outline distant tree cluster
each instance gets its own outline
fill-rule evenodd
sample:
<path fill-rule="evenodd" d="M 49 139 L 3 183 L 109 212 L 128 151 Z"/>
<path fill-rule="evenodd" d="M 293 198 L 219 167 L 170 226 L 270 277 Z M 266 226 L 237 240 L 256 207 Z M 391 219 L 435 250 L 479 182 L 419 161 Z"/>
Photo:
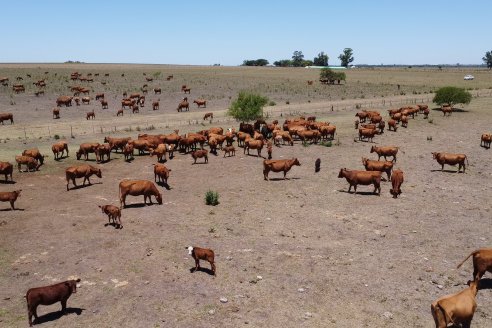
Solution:
<path fill-rule="evenodd" d="M 269 64 L 269 61 L 265 59 L 257 59 L 255 60 L 244 60 L 242 66 L 265 66 Z"/>
<path fill-rule="evenodd" d="M 353 57 L 353 50 L 350 48 L 345 48 L 342 54 L 340 54 L 338 58 L 339 58 L 341 62 L 341 66 L 348 67 L 351 62 L 353 62 L 354 58 Z"/>
<path fill-rule="evenodd" d="M 346 80 L 346 76 L 345 72 L 336 72 L 329 68 L 322 68 L 320 74 L 320 82 L 324 84 L 334 84 L 336 80 L 339 85 L 340 81 L 344 81 Z"/>
<path fill-rule="evenodd" d="M 72 64 L 83 64 L 84 62 L 79 61 L 75 61 L 69 60 L 63 63 Z"/>
<path fill-rule="evenodd" d="M 482 59 L 485 65 L 490 69 L 492 69 L 492 51 L 487 51 L 485 55 Z"/>

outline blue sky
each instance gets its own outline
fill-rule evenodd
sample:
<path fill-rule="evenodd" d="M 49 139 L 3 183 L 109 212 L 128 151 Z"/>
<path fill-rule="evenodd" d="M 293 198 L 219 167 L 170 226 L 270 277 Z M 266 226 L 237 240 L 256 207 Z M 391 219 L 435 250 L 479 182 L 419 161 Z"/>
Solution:
<path fill-rule="evenodd" d="M 63 62 L 69 60 L 99 63 L 143 63 L 207 65 L 218 63 L 225 65 L 240 65 L 244 59 L 265 58 L 271 62 L 281 59 L 289 59 L 295 50 L 301 50 L 308 60 L 323 51 L 329 55 L 331 65 L 339 65 L 338 55 L 348 46 L 354 50 L 354 64 L 481 64 L 485 52 L 492 50 L 492 34 L 490 28 L 492 0 L 462 1 L 446 0 L 382 1 L 256 1 L 213 0 L 161 1 L 81 1 L 37 0 L 9 1 L 1 0 L 2 24 L 0 62 Z"/>

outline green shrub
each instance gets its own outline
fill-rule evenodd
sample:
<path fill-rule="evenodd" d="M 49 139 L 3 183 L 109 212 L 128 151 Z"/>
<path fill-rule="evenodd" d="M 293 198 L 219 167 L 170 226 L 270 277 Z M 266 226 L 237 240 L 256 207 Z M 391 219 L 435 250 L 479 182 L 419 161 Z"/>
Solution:
<path fill-rule="evenodd" d="M 319 144 L 326 147 L 332 147 L 332 141 L 323 141 Z"/>
<path fill-rule="evenodd" d="M 60 139 L 60 137 L 57 133 L 56 135 L 55 133 L 54 138 L 56 140 Z"/>
<path fill-rule="evenodd" d="M 447 86 L 449 87 L 444 87 L 437 90 L 435 95 L 433 99 L 433 102 L 439 105 L 448 104 L 452 107 L 456 104 L 470 104 L 472 97 L 471 93 L 462 88 Z"/>
<path fill-rule="evenodd" d="M 255 120 L 263 116 L 263 107 L 269 102 L 268 98 L 256 93 L 245 91 L 240 91 L 237 98 L 231 104 L 228 110 L 227 114 L 233 117 L 239 121 L 250 121 Z"/>
<path fill-rule="evenodd" d="M 276 102 L 275 101 L 271 101 L 267 104 L 270 106 L 275 106 L 276 104 Z"/>
<path fill-rule="evenodd" d="M 206 205 L 210 205 L 215 206 L 219 204 L 219 193 L 215 191 L 208 190 L 205 195 L 205 199 Z"/>

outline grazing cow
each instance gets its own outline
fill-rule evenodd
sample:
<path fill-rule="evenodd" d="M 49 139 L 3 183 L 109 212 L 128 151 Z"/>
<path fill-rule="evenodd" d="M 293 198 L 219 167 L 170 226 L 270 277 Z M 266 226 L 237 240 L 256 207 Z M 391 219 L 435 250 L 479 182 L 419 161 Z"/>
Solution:
<path fill-rule="evenodd" d="M 161 94 L 161 88 L 154 88 L 153 90 L 155 94 Z"/>
<path fill-rule="evenodd" d="M 208 163 L 208 151 L 203 149 L 202 150 L 198 150 L 194 151 L 191 152 L 191 155 L 194 160 L 194 163 L 192 164 L 196 164 L 197 159 L 200 158 L 204 158 L 204 163 Z"/>
<path fill-rule="evenodd" d="M 212 112 L 208 112 L 207 114 L 206 112 L 203 118 L 203 120 L 207 120 L 208 119 L 212 120 L 213 118 L 213 114 Z"/>
<path fill-rule="evenodd" d="M 58 107 L 54 108 L 53 109 L 53 119 L 60 119 L 60 108 Z"/>
<path fill-rule="evenodd" d="M 83 183 L 84 187 L 87 179 L 89 185 L 93 185 L 90 181 L 90 176 L 95 175 L 100 178 L 102 178 L 102 174 L 100 169 L 94 166 L 86 164 L 82 164 L 84 165 L 74 166 L 68 167 L 66 170 L 66 180 L 67 182 L 66 187 L 69 192 L 69 183 L 71 179 L 73 186 L 77 187 L 75 178 L 84 178 Z"/>
<path fill-rule="evenodd" d="M 124 114 L 124 110 L 123 109 L 119 109 L 117 112 L 117 117 L 121 115 L 122 117 Z"/>
<path fill-rule="evenodd" d="M 206 107 L 206 100 L 202 99 L 196 99 L 198 100 L 194 100 L 193 103 L 196 103 L 198 107 L 199 108 L 203 106 L 205 109 Z"/>
<path fill-rule="evenodd" d="M 28 149 L 23 151 L 22 155 L 31 157 L 35 159 L 42 165 L 44 164 L 44 157 L 37 148 L 31 148 L 33 149 Z"/>
<path fill-rule="evenodd" d="M 363 139 L 367 139 L 368 142 L 373 142 L 373 138 L 375 135 L 377 131 L 374 129 L 359 128 L 359 141 L 362 141 Z"/>
<path fill-rule="evenodd" d="M 442 113 L 443 111 L 443 116 L 446 116 L 447 113 L 449 118 L 450 115 L 451 117 L 452 111 L 453 113 L 453 108 L 450 106 L 442 106 L 441 109 Z"/>
<path fill-rule="evenodd" d="M 145 151 L 149 151 L 149 149 L 153 146 L 150 141 L 143 139 L 139 139 L 135 140 L 131 140 L 127 142 L 130 143 L 133 145 L 134 149 L 137 149 L 139 155 L 144 155 L 145 153 Z"/>
<path fill-rule="evenodd" d="M 152 206 L 152 201 L 151 196 L 155 196 L 156 200 L 160 206 L 162 203 L 162 196 L 153 182 L 146 180 L 122 180 L 119 185 L 120 201 L 120 208 L 126 207 L 126 199 L 127 195 L 136 196 L 144 195 L 144 205 L 147 205 L 147 197 L 149 200 L 149 202 Z"/>
<path fill-rule="evenodd" d="M 115 138 L 108 136 L 107 135 L 104 139 L 105 144 L 106 143 L 109 143 L 111 150 L 115 150 L 117 153 L 118 149 L 121 149 L 123 152 L 123 149 L 125 146 L 131 139 L 130 137 L 122 138 Z"/>
<path fill-rule="evenodd" d="M 384 157 L 386 161 L 387 160 L 387 156 L 392 156 L 393 158 L 392 162 L 396 162 L 396 156 L 398 152 L 399 148 L 400 147 L 388 146 L 379 147 L 375 146 L 372 146 L 370 152 L 371 153 L 376 152 L 378 155 L 378 159 L 379 161 L 381 157 Z"/>
<path fill-rule="evenodd" d="M 401 126 L 405 128 L 409 127 L 408 126 L 408 116 L 404 115 L 401 118 Z"/>
<path fill-rule="evenodd" d="M 111 205 L 98 205 L 99 208 L 101 208 L 102 212 L 108 216 L 108 224 L 105 225 L 107 225 L 111 224 L 111 220 L 117 229 L 118 228 L 122 229 L 123 227 L 121 221 L 121 211 L 117 206 Z"/>
<path fill-rule="evenodd" d="M 93 111 L 89 112 L 87 112 L 86 115 L 86 120 L 93 119 L 95 119 L 95 112 Z"/>
<path fill-rule="evenodd" d="M 361 111 L 363 112 L 359 112 L 354 116 L 358 117 L 360 122 L 362 123 L 366 121 L 366 120 L 369 116 L 369 114 L 365 111 Z"/>
<path fill-rule="evenodd" d="M 135 104 L 135 102 L 131 100 L 127 99 L 123 100 L 122 99 L 121 105 L 122 103 L 122 108 L 125 109 L 125 107 L 129 108 L 133 108 L 133 107 Z"/>
<path fill-rule="evenodd" d="M 396 132 L 398 127 L 397 124 L 396 120 L 392 119 L 389 119 L 388 122 L 388 129 L 389 131 L 393 131 Z"/>
<path fill-rule="evenodd" d="M 452 323 L 454 328 L 459 324 L 464 328 L 469 328 L 476 309 L 477 308 L 476 297 L 478 290 L 479 281 L 473 281 L 469 283 L 469 287 L 457 293 L 444 296 L 438 299 L 431 304 L 431 312 L 435 322 L 436 328 L 445 328 Z"/>
<path fill-rule="evenodd" d="M 209 249 L 202 248 L 191 246 L 185 247 L 188 251 L 189 255 L 191 255 L 195 261 L 195 268 L 193 272 L 196 272 L 200 267 L 199 260 L 204 260 L 209 262 L 211 266 L 211 272 L 212 270 L 214 276 L 216 276 L 216 267 L 214 261 L 214 254 L 213 250 Z"/>
<path fill-rule="evenodd" d="M 160 183 L 158 182 L 162 183 L 162 182 L 167 185 L 169 183 L 167 182 L 171 171 L 171 169 L 168 169 L 165 165 L 161 164 L 153 164 L 154 166 L 154 170 L 155 182 Z"/>
<path fill-rule="evenodd" d="M 98 146 L 95 150 L 96 159 L 97 163 L 103 162 L 104 160 L 104 156 L 108 157 L 107 158 L 106 161 L 110 161 L 111 147 L 111 145 L 107 143 L 106 143 Z"/>
<path fill-rule="evenodd" d="M 83 154 L 87 162 L 88 158 L 89 153 L 95 153 L 96 148 L 101 144 L 98 143 L 83 143 L 79 146 L 79 150 L 76 152 L 76 156 L 77 160 L 81 160 L 80 159 Z"/>
<path fill-rule="evenodd" d="M 228 146 L 223 147 L 224 154 L 224 158 L 225 158 L 227 154 L 229 156 L 227 157 L 234 156 L 235 156 L 235 147 L 231 145 L 226 145 Z"/>
<path fill-rule="evenodd" d="M 392 173 L 391 179 L 392 187 L 390 190 L 390 194 L 392 194 L 393 198 L 397 198 L 402 192 L 401 191 L 401 186 L 404 181 L 403 173 L 404 172 L 398 169 L 394 169 Z"/>
<path fill-rule="evenodd" d="M 14 123 L 13 118 L 13 114 L 11 113 L 0 113 L 0 122 L 3 126 L 4 122 L 5 121 L 11 120 L 10 121 L 12 125 Z"/>
<path fill-rule="evenodd" d="M 332 125 L 324 125 L 320 127 L 321 138 L 324 140 L 331 139 L 329 140 L 333 140 L 336 132 L 336 126 Z"/>
<path fill-rule="evenodd" d="M 123 153 L 125 158 L 125 161 L 129 161 L 131 158 L 132 160 L 134 159 L 133 154 L 134 149 L 133 144 L 129 143 L 130 144 L 126 144 L 123 149 Z"/>
<path fill-rule="evenodd" d="M 74 97 L 73 100 L 75 101 L 76 105 L 76 106 L 80 106 L 80 98 L 78 97 Z"/>
<path fill-rule="evenodd" d="M 188 88 L 183 88 L 182 90 L 186 95 L 186 93 L 190 94 L 191 92 L 191 88 L 187 87 Z"/>
<path fill-rule="evenodd" d="M 82 97 L 82 104 L 86 104 L 89 105 L 90 103 L 90 97 Z"/>
<path fill-rule="evenodd" d="M 34 93 L 35 95 L 35 96 L 39 97 L 40 95 L 44 95 L 45 94 L 44 90 L 39 90 Z"/>
<path fill-rule="evenodd" d="M 380 161 L 370 160 L 366 158 L 362 157 L 362 163 L 367 171 L 375 171 L 386 172 L 388 179 L 389 180 L 390 180 L 393 167 L 393 162 L 389 161 Z"/>
<path fill-rule="evenodd" d="M 381 171 L 365 171 L 347 170 L 346 168 L 342 168 L 339 173 L 338 178 L 346 178 L 347 182 L 349 183 L 349 187 L 348 192 L 350 193 L 352 186 L 354 187 L 354 192 L 357 193 L 357 185 L 374 185 L 374 193 L 380 195 L 381 190 L 380 186 L 381 178 Z"/>
<path fill-rule="evenodd" d="M 166 161 L 166 159 L 167 145 L 165 144 L 159 143 L 156 149 L 151 148 L 149 149 L 150 157 L 153 157 L 155 154 L 157 157 L 158 162 L 161 162 L 164 157 L 164 161 Z"/>
<path fill-rule="evenodd" d="M 249 150 L 252 149 L 256 149 L 258 153 L 258 157 L 262 157 L 261 154 L 262 149 L 265 143 L 263 140 L 259 140 L 249 139 L 250 140 L 245 140 L 244 154 L 246 154 L 246 150 L 249 156 L 250 155 Z"/>
<path fill-rule="evenodd" d="M 13 181 L 12 175 L 13 171 L 13 166 L 11 163 L 7 162 L 1 162 L 0 160 L 0 176 L 2 173 L 5 177 L 5 181 L 8 181 L 8 176 L 10 176 L 10 180 Z"/>
<path fill-rule="evenodd" d="M 0 202 L 10 202 L 10 203 L 12 210 L 15 210 L 15 204 L 14 204 L 18 197 L 19 197 L 22 190 L 14 190 L 16 191 L 8 192 L 0 192 Z"/>
<path fill-rule="evenodd" d="M 58 107 L 62 107 L 60 106 L 63 105 L 67 107 L 72 106 L 72 101 L 73 97 L 69 96 L 61 96 L 56 99 L 56 104 Z"/>
<path fill-rule="evenodd" d="M 152 109 L 155 110 L 159 110 L 159 101 L 156 101 L 152 103 Z"/>
<path fill-rule="evenodd" d="M 15 159 L 17 163 L 19 172 L 21 172 L 21 165 L 26 165 L 27 169 L 26 172 L 30 172 L 31 170 L 35 171 L 39 170 L 40 165 L 37 160 L 32 157 L 28 156 L 15 156 Z"/>
<path fill-rule="evenodd" d="M 311 144 L 312 143 L 316 144 L 318 141 L 320 137 L 320 132 L 317 130 L 301 130 L 297 132 L 297 134 L 301 141 L 305 144 L 306 140 L 311 140 Z"/>
<path fill-rule="evenodd" d="M 69 153 L 68 147 L 68 143 L 65 141 L 60 141 L 52 145 L 52 151 L 54 155 L 54 159 L 57 160 L 63 157 L 64 155 L 65 150 L 67 158 Z"/>
<path fill-rule="evenodd" d="M 104 93 L 98 93 L 97 95 L 96 93 L 95 100 L 97 101 L 101 99 L 102 101 L 105 97 Z"/>
<path fill-rule="evenodd" d="M 487 149 L 490 149 L 490 147 L 492 140 L 492 134 L 488 133 L 485 133 L 481 135 L 481 142 L 480 146 L 481 146 Z"/>
<path fill-rule="evenodd" d="M 286 175 L 287 173 L 294 165 L 299 166 L 301 165 L 298 159 L 296 158 L 291 158 L 293 159 L 277 160 L 264 160 L 263 163 L 263 168 L 264 180 L 269 180 L 268 175 L 270 171 L 277 172 L 283 172 L 284 176 L 284 180 L 286 179 Z"/>
<path fill-rule="evenodd" d="M 100 101 L 102 108 L 103 109 L 108 109 L 108 101 L 107 101 L 103 99 L 101 100 Z"/>
<path fill-rule="evenodd" d="M 66 311 L 67 300 L 71 295 L 76 293 L 77 283 L 80 282 L 80 278 L 76 280 L 70 280 L 52 285 L 48 286 L 33 288 L 28 290 L 25 297 L 27 302 L 28 316 L 29 325 L 32 327 L 33 323 L 32 318 L 33 315 L 36 321 L 38 320 L 37 309 L 38 305 L 51 305 L 57 302 L 61 302 L 62 310 L 63 315 Z"/>
<path fill-rule="evenodd" d="M 430 112 L 431 111 L 427 108 L 426 107 L 423 111 L 424 117 L 424 119 L 427 119 Z"/>
<path fill-rule="evenodd" d="M 459 165 L 457 173 L 458 172 L 459 173 L 461 169 L 462 166 L 463 168 L 463 173 L 465 173 L 466 168 L 465 163 L 465 159 L 468 165 L 468 160 L 466 155 L 464 154 L 458 154 L 439 152 L 432 152 L 433 158 L 434 159 L 442 166 L 441 171 L 443 171 L 444 167 L 445 164 L 449 165 L 454 166 L 457 164 Z"/>
<path fill-rule="evenodd" d="M 469 257 L 473 256 L 473 269 L 474 267 L 473 277 L 474 281 L 478 282 L 487 271 L 492 273 L 492 248 L 485 248 L 479 249 L 474 251 L 459 264 L 456 268 L 459 268 L 467 261 Z"/>
<path fill-rule="evenodd" d="M 189 105 L 187 97 L 185 97 L 178 105 L 177 110 L 178 112 L 182 112 L 185 108 L 187 112 L 188 110 L 189 112 Z"/>

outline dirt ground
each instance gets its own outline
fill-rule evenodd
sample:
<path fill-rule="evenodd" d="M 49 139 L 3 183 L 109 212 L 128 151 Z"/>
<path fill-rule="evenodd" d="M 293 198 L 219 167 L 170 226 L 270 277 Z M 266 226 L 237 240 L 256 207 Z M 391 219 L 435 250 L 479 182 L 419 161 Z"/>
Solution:
<path fill-rule="evenodd" d="M 171 110 L 152 113 L 147 106 L 141 116 L 126 115 L 120 123 L 114 115 L 123 85 L 108 93 L 113 105 L 107 113 L 93 105 L 62 109 L 62 118 L 54 123 L 49 114 L 58 94 L 54 90 L 41 99 L 28 94 L 11 97 L 7 91 L 0 91 L 0 112 L 15 111 L 19 118 L 14 125 L 0 125 L 0 161 L 14 162 L 14 155 L 34 146 L 50 156 L 37 173 L 14 173 L 15 184 L 0 184 L 0 191 L 23 189 L 16 205 L 20 210 L 10 211 L 8 203 L 0 203 L 0 326 L 27 327 L 27 313 L 24 295 L 28 288 L 52 284 L 74 276 L 82 279 L 78 292 L 68 300 L 69 315 L 59 316 L 60 304 L 38 307 L 43 327 L 434 327 L 429 305 L 435 298 L 461 290 L 472 276 L 471 259 L 458 270 L 455 266 L 478 247 L 490 247 L 492 179 L 491 151 L 480 147 L 480 134 L 490 130 L 492 98 L 484 83 L 466 110 L 445 118 L 437 111 L 431 111 L 430 120 L 411 119 L 407 128 L 377 136 L 372 143 L 354 141 L 354 104 L 375 108 L 375 98 L 315 99 L 310 103 L 302 101 L 306 94 L 300 93 L 294 105 L 278 104 L 268 109 L 272 119 L 283 119 L 290 113 L 310 113 L 337 126 L 337 134 L 331 147 L 319 145 L 273 147 L 273 158 L 298 158 L 302 166 L 293 168 L 283 181 L 280 174 L 270 173 L 271 181 L 263 181 L 261 157 L 244 155 L 238 146 L 235 158 L 210 155 L 208 164 L 192 164 L 191 155 L 178 154 L 165 165 L 172 170 L 168 190 L 161 186 L 163 205 L 144 206 L 142 197 L 129 197 L 122 216 L 123 229 L 106 226 L 107 218 L 96 205 L 118 204 L 118 183 L 124 178 L 153 180 L 155 157 L 139 156 L 131 163 L 124 162 L 122 154 L 112 154 L 111 162 L 96 165 L 102 169 L 102 179 L 92 177 L 93 186 L 66 191 L 64 171 L 67 166 L 85 162 L 75 160 L 75 152 L 81 142 L 92 140 L 101 142 L 109 129 L 100 134 L 100 126 L 118 125 L 116 136 L 135 136 L 139 133 L 168 133 L 176 128 L 182 133 L 204 129 L 210 126 L 239 126 L 224 115 L 224 109 L 237 87 L 223 93 L 222 102 L 212 104 L 209 109 L 179 115 Z M 389 182 L 383 182 L 381 196 L 372 195 L 372 187 L 360 186 L 358 194 L 349 194 L 347 181 L 337 178 L 340 168 L 363 169 L 361 157 L 378 158 L 368 150 L 373 145 L 398 145 L 401 149 L 395 167 L 403 169 L 405 176 L 401 198 L 391 199 Z M 489 327 L 492 321 L 492 277 L 489 272 L 484 277 L 477 299 L 478 306 L 472 326 Z M 213 277 L 206 271 L 190 273 L 195 263 L 184 248 L 189 245 L 212 248 L 216 253 L 217 276 Z M 469 161 L 465 174 L 455 172 L 457 167 L 446 167 L 443 173 L 431 154 L 434 150 L 467 154 Z M 55 163 L 50 150 L 56 133 L 68 139 L 71 156 Z M 394 105 L 433 95 L 386 94 L 386 104 L 377 106 L 382 112 Z M 217 191 L 221 197 L 219 206 L 205 206 L 204 195 L 209 190 Z M 171 106 L 183 96 L 178 91 L 160 96 Z M 24 128 L 49 127 L 50 132 L 24 136 Z M 218 118 L 213 124 L 200 122 L 204 111 L 213 111 Z M 87 122 L 80 117 L 91 108 L 98 110 L 96 122 Z M 321 158 L 321 172 L 314 173 L 314 161 Z M 77 131 L 73 140 L 66 131 L 70 125 Z M 0 76 L 12 73 L 5 67 Z"/>

